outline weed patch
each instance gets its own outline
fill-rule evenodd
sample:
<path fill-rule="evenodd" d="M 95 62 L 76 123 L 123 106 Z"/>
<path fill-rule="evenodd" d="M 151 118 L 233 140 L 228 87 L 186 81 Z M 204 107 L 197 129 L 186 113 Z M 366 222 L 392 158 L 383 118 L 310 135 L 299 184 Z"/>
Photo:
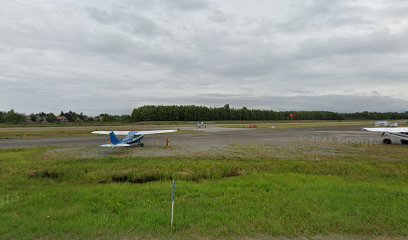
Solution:
<path fill-rule="evenodd" d="M 142 184 L 152 182 L 161 181 L 162 179 L 162 177 L 150 175 L 144 176 L 136 176 L 126 175 L 122 175 L 120 176 L 115 176 L 111 178 L 112 182 L 117 183 L 125 183 Z"/>
<path fill-rule="evenodd" d="M 40 171 L 35 171 L 30 174 L 30 177 L 33 178 L 38 178 L 54 180 L 61 180 L 63 178 L 64 174 L 60 172 L 49 170 L 44 170 Z"/>

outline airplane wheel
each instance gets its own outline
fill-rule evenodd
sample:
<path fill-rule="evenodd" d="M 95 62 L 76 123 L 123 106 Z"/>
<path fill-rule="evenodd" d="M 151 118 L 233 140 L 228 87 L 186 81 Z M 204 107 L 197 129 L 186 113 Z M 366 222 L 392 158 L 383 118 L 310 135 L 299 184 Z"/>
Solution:
<path fill-rule="evenodd" d="M 140 147 L 144 147 L 144 143 L 142 143 L 141 142 Z"/>
<path fill-rule="evenodd" d="M 406 145 L 408 145 L 408 140 L 401 140 L 401 144 Z"/>
<path fill-rule="evenodd" d="M 390 145 L 388 144 L 392 144 L 392 143 L 391 139 L 384 139 L 383 142 L 383 144 Z"/>

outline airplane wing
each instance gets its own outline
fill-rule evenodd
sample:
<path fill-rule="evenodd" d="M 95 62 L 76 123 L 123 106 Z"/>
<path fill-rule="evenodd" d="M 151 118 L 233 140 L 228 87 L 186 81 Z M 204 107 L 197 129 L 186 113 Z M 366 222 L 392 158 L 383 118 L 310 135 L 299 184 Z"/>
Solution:
<path fill-rule="evenodd" d="M 175 132 L 178 130 L 153 130 L 149 131 L 113 131 L 115 135 L 125 135 L 125 136 L 129 134 L 130 132 L 134 132 L 139 134 L 148 135 L 156 134 L 169 133 Z M 92 134 L 96 134 L 109 135 L 111 131 L 93 131 Z"/>
<path fill-rule="evenodd" d="M 100 147 L 111 147 L 109 148 L 116 147 L 128 147 L 132 145 L 121 143 L 119 144 L 108 144 L 100 145 Z"/>
<path fill-rule="evenodd" d="M 380 132 L 397 133 L 408 133 L 408 128 L 364 128 L 364 130 L 372 132 Z"/>
<path fill-rule="evenodd" d="M 92 134 L 97 134 L 108 135 L 112 132 L 110 131 L 93 131 Z M 130 132 L 132 131 L 113 131 L 115 135 L 126 135 Z"/>
<path fill-rule="evenodd" d="M 170 133 L 178 131 L 176 130 L 152 130 L 150 131 L 140 131 L 138 132 L 139 134 L 148 135 L 157 134 Z"/>

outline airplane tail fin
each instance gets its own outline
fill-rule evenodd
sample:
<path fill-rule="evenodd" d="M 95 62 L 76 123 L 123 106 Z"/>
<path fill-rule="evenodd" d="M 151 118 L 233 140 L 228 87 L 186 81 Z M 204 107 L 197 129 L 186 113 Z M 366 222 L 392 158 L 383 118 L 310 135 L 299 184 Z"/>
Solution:
<path fill-rule="evenodd" d="M 114 145 L 119 143 L 119 141 L 116 136 L 114 132 L 112 130 L 109 134 L 111 143 L 114 144 Z"/>

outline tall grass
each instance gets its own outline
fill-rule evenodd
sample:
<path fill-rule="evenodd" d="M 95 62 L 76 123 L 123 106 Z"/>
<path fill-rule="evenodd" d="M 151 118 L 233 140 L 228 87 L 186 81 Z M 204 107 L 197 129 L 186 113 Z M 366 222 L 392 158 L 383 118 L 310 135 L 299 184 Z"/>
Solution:
<path fill-rule="evenodd" d="M 280 160 L 269 158 L 236 159 L 163 157 L 157 158 L 126 158 L 114 157 L 75 159 L 65 156 L 59 159 L 48 157 L 46 147 L 16 150 L 0 150 L 0 239 L 31 239 L 35 238 L 52 239 L 78 239 L 89 238 L 112 239 L 135 238 L 193 238 L 204 237 L 208 238 L 274 236 L 356 235 L 361 236 L 408 236 L 408 165 L 407 161 L 387 162 L 372 159 L 345 161 L 338 160 L 306 161 Z M 175 229 L 170 228 L 171 179 L 177 179 Z"/>

